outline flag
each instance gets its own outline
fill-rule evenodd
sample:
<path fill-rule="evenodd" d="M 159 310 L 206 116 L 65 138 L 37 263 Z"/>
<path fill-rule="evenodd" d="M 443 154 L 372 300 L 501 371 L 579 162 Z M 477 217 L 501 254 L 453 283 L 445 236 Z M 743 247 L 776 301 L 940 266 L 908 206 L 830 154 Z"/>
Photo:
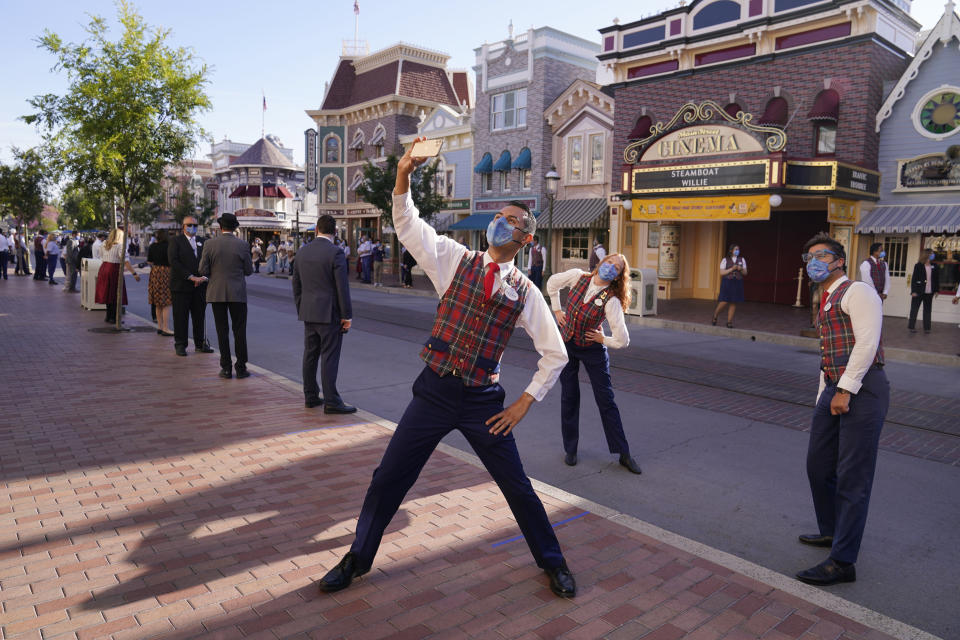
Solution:
<path fill-rule="evenodd" d="M 353 10 L 354 8 L 354 12 L 357 16 L 359 13 L 359 9 L 358 0 L 355 0 Z"/>

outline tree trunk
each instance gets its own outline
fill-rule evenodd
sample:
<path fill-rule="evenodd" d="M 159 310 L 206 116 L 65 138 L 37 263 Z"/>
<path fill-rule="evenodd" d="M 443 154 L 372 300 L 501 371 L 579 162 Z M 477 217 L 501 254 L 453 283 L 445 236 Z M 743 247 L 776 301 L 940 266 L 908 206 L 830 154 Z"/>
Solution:
<path fill-rule="evenodd" d="M 127 234 L 128 230 L 129 208 L 129 203 L 124 202 L 123 207 L 123 232 L 121 244 L 119 269 L 118 272 L 115 319 L 115 329 L 118 331 L 122 330 L 123 303 L 124 279 L 124 269 L 126 262 L 126 251 L 128 240 Z"/>

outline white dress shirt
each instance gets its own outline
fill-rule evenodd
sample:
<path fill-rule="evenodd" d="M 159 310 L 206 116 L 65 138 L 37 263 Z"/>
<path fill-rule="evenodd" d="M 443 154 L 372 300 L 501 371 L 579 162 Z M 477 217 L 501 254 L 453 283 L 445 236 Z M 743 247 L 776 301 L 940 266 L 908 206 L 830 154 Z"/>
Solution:
<path fill-rule="evenodd" d="M 535 251 L 539 251 L 542 259 L 545 265 L 546 259 L 546 248 L 542 245 L 535 246 L 531 245 L 529 251 L 530 255 L 528 259 L 529 263 L 528 266 L 532 266 L 532 256 Z"/>
<path fill-rule="evenodd" d="M 405 194 L 393 196 L 393 225 L 400 241 L 414 257 L 418 264 L 431 281 L 438 295 L 442 296 L 450 286 L 455 276 L 458 265 L 468 250 L 453 239 L 438 235 L 435 229 L 421 220 L 409 192 Z M 529 286 L 524 306 L 516 325 L 522 327 L 533 340 L 535 348 L 541 355 L 537 370 L 525 391 L 538 401 L 542 400 L 557 380 L 568 359 L 562 338 L 548 306 L 541 293 L 535 286 Z M 512 262 L 499 263 L 500 271 L 496 277 L 495 291 L 503 287 L 503 280 L 515 267 Z M 482 256 L 485 266 L 493 260 L 486 251 Z"/>
<path fill-rule="evenodd" d="M 860 280 L 873 286 L 873 280 L 871 274 L 871 261 L 875 264 L 880 264 L 877 260 L 871 256 L 862 262 L 859 269 L 860 273 Z M 890 280 L 888 270 L 885 265 L 883 265 L 882 272 L 884 280 L 883 290 L 880 293 L 888 296 Z"/>
<path fill-rule="evenodd" d="M 837 384 L 838 388 L 844 389 L 854 394 L 858 393 L 862 384 L 862 379 L 872 365 L 881 339 L 883 313 L 881 299 L 872 285 L 854 280 L 841 299 L 841 310 L 850 316 L 855 340 L 855 345 L 850 355 L 844 372 Z M 831 295 L 841 283 L 849 279 L 845 276 L 841 276 L 827 289 Z M 824 375 L 821 370 L 817 400 L 825 387 Z"/>
<path fill-rule="evenodd" d="M 629 345 L 629 334 L 626 327 L 623 309 L 621 302 L 618 297 L 612 297 L 606 301 L 604 312 L 613 336 L 604 336 L 604 345 L 610 348 L 618 349 Z M 577 268 L 552 275 L 547 282 L 547 294 L 551 300 L 552 309 L 557 310 L 562 310 L 559 293 L 562 289 L 572 287 L 583 276 L 590 273 Z M 592 278 L 584 296 L 584 301 L 589 303 L 604 287 L 597 285 Z"/>
<path fill-rule="evenodd" d="M 103 258 L 102 253 L 103 241 L 99 238 L 92 244 L 92 259 L 97 260 L 102 260 Z"/>
<path fill-rule="evenodd" d="M 10 242 L 4 234 L 0 232 L 0 252 L 7 251 L 9 250 L 11 245 Z"/>

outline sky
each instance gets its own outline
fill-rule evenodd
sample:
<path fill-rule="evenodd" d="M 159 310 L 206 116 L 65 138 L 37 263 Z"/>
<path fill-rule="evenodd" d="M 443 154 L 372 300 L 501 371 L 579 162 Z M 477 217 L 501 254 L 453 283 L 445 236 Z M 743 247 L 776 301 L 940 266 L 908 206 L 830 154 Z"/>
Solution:
<path fill-rule="evenodd" d="M 313 125 L 304 110 L 320 108 L 326 82 L 331 80 L 339 59 L 343 41 L 354 39 L 355 19 L 353 0 L 287 0 L 275 3 L 244 0 L 140 0 L 133 4 L 149 25 L 170 29 L 170 44 L 188 47 L 210 70 L 207 91 L 214 107 L 200 116 L 201 124 L 213 139 L 252 143 L 260 137 L 262 116 L 267 134 L 275 133 L 286 147 L 293 147 L 296 162 L 303 163 L 303 131 Z M 511 20 L 516 34 L 532 27 L 548 26 L 600 43 L 598 29 L 611 25 L 616 17 L 624 24 L 678 5 L 678 0 L 645 0 L 641 3 L 603 0 L 584 1 L 520 2 L 513 0 L 484 0 L 480 2 L 404 3 L 393 0 L 359 0 L 359 36 L 374 52 L 402 41 L 449 54 L 448 68 L 471 70 L 475 62 L 475 47 L 506 38 Z M 118 34 L 113 0 L 0 0 L 0 61 L 0 162 L 11 161 L 10 146 L 26 148 L 41 142 L 35 129 L 17 119 L 31 111 L 27 100 L 34 95 L 65 92 L 66 76 L 53 70 L 53 56 L 37 47 L 37 38 L 49 29 L 67 42 L 82 42 L 90 14 L 109 19 L 115 39 Z M 912 16 L 928 29 L 942 16 L 944 0 L 913 0 Z M 193 154 L 201 158 L 210 150 L 206 141 Z M 268 110 L 261 110 L 265 96 Z"/>

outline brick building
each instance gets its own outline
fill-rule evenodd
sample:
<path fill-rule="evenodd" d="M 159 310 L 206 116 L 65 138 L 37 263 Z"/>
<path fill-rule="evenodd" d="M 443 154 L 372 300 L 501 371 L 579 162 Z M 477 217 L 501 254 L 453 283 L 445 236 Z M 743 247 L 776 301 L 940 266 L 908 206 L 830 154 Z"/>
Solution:
<path fill-rule="evenodd" d="M 473 215 L 451 226 L 455 230 L 476 231 L 476 243 L 485 243 L 482 231 L 496 213 L 510 200 L 523 200 L 534 212 L 542 211 L 545 203 L 544 175 L 552 165 L 552 132 L 543 115 L 550 104 L 577 79 L 595 81 L 599 45 L 548 27 L 530 30 L 513 37 L 512 28 L 507 39 L 475 49 L 476 56 L 477 100 L 473 126 L 474 142 Z M 552 252 L 556 258 L 558 249 L 555 245 Z M 544 219 L 539 217 L 539 226 L 543 227 Z"/>
<path fill-rule="evenodd" d="M 352 55 L 345 51 L 328 86 L 321 108 L 306 112 L 316 122 L 318 163 L 318 215 L 331 214 L 337 219 L 339 232 L 354 248 L 362 232 L 378 236 L 383 232 L 379 210 L 358 198 L 355 191 L 363 179 L 363 167 L 368 162 L 383 163 L 389 154 L 401 154 L 400 136 L 416 133 L 421 113 L 429 114 L 440 104 L 458 109 L 471 106 L 467 72 L 446 70 L 448 55 L 412 45 L 401 43 L 368 55 Z"/>
<path fill-rule="evenodd" d="M 895 82 L 907 66 L 919 24 L 908 15 L 909 2 L 828 0 L 699 0 L 630 24 L 617 24 L 601 29 L 604 51 L 599 57 L 613 74 L 616 109 L 613 161 L 625 163 L 618 190 L 628 210 L 611 234 L 633 265 L 657 268 L 662 298 L 714 298 L 719 290 L 719 264 L 730 244 L 738 244 L 747 261 L 746 300 L 791 304 L 795 301 L 802 243 L 819 230 L 828 230 L 856 256 L 853 232 L 862 203 L 875 201 L 879 196 L 878 143 L 874 120 L 884 98 L 884 84 Z"/>

